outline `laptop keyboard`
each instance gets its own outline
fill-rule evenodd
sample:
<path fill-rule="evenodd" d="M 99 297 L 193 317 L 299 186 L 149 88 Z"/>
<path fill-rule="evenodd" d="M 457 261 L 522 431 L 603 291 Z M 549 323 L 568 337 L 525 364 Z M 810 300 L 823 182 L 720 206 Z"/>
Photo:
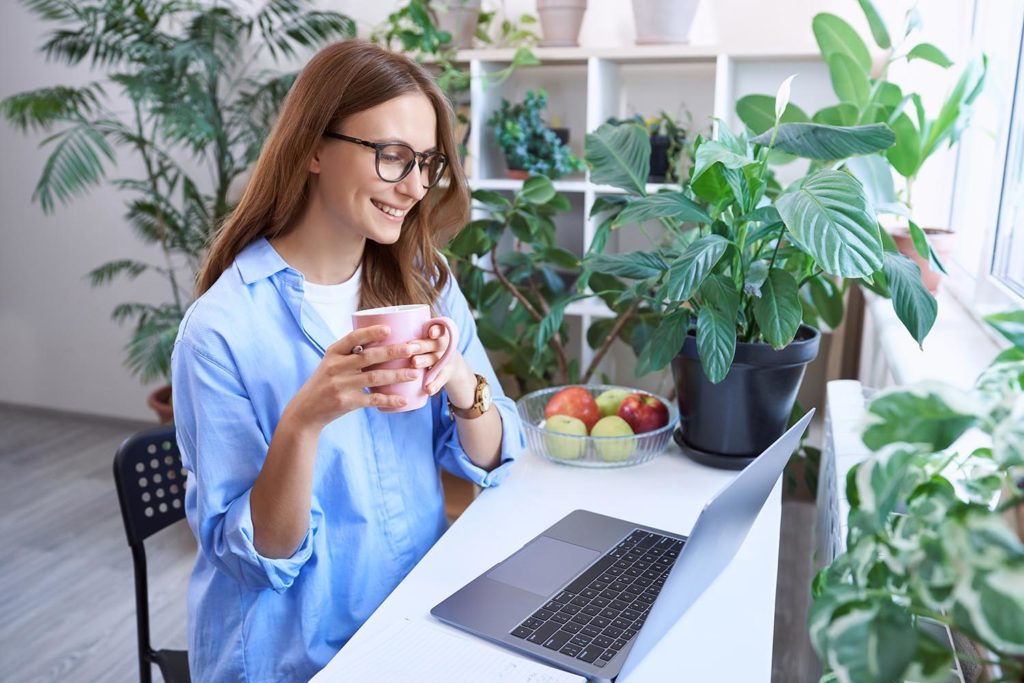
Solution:
<path fill-rule="evenodd" d="M 511 635 L 602 668 L 636 635 L 643 623 L 682 547 L 683 541 L 637 529 L 570 583 L 540 609 L 511 631 Z"/>

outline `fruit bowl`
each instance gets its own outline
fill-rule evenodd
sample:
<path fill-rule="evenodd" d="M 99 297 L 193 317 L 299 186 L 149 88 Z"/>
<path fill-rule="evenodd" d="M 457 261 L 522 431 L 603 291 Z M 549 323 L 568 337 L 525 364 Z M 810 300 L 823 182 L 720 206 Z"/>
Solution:
<path fill-rule="evenodd" d="M 565 388 L 561 386 L 538 390 L 525 395 L 516 402 L 529 449 L 556 463 L 585 467 L 603 468 L 632 466 L 649 461 L 662 452 L 670 442 L 672 433 L 678 422 L 678 411 L 674 404 L 660 396 L 636 389 L 617 385 L 589 384 L 582 386 L 595 398 L 607 390 L 616 389 L 653 396 L 666 406 L 669 418 L 666 425 L 651 431 L 619 436 L 594 436 L 562 433 L 545 429 L 545 409 L 554 394 Z"/>

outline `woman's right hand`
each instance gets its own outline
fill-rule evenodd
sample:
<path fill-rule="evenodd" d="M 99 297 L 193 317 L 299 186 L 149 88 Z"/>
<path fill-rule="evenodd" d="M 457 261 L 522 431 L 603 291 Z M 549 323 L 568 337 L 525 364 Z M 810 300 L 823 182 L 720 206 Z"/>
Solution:
<path fill-rule="evenodd" d="M 378 325 L 355 330 L 328 347 L 318 367 L 287 405 L 281 420 L 291 422 L 297 426 L 320 430 L 330 422 L 351 411 L 367 407 L 402 407 L 407 403 L 404 397 L 364 391 L 367 387 L 376 387 L 420 379 L 424 370 L 409 367 L 390 369 L 379 368 L 367 371 L 366 367 L 397 359 L 409 358 L 419 351 L 418 344 L 406 343 L 370 347 L 386 338 L 390 331 L 386 326 Z M 357 345 L 366 349 L 358 354 L 352 352 Z"/>

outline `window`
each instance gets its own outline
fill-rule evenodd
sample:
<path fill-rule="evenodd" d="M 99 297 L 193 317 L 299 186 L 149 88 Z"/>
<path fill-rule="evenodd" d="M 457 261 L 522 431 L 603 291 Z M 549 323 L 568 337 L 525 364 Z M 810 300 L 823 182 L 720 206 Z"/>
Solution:
<path fill-rule="evenodd" d="M 1019 296 L 1024 297 L 1024 34 L 1022 34 L 1017 57 L 1017 67 L 1014 90 L 1014 103 L 1012 108 L 999 207 L 991 266 L 991 273 L 1009 289 Z"/>

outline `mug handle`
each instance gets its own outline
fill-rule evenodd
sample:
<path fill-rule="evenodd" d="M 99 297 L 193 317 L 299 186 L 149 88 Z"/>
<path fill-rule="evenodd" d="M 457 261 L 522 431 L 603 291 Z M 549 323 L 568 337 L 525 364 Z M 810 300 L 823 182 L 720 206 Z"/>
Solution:
<path fill-rule="evenodd" d="M 435 324 L 445 327 L 449 334 L 450 340 L 448 345 L 441 357 L 429 372 L 424 376 L 423 385 L 425 387 L 431 383 L 436 377 L 439 372 L 450 359 L 452 351 L 456 348 L 459 340 L 458 329 L 452 319 L 443 316 L 439 316 L 431 319 L 424 323 L 424 338 L 428 337 L 430 327 Z"/>

